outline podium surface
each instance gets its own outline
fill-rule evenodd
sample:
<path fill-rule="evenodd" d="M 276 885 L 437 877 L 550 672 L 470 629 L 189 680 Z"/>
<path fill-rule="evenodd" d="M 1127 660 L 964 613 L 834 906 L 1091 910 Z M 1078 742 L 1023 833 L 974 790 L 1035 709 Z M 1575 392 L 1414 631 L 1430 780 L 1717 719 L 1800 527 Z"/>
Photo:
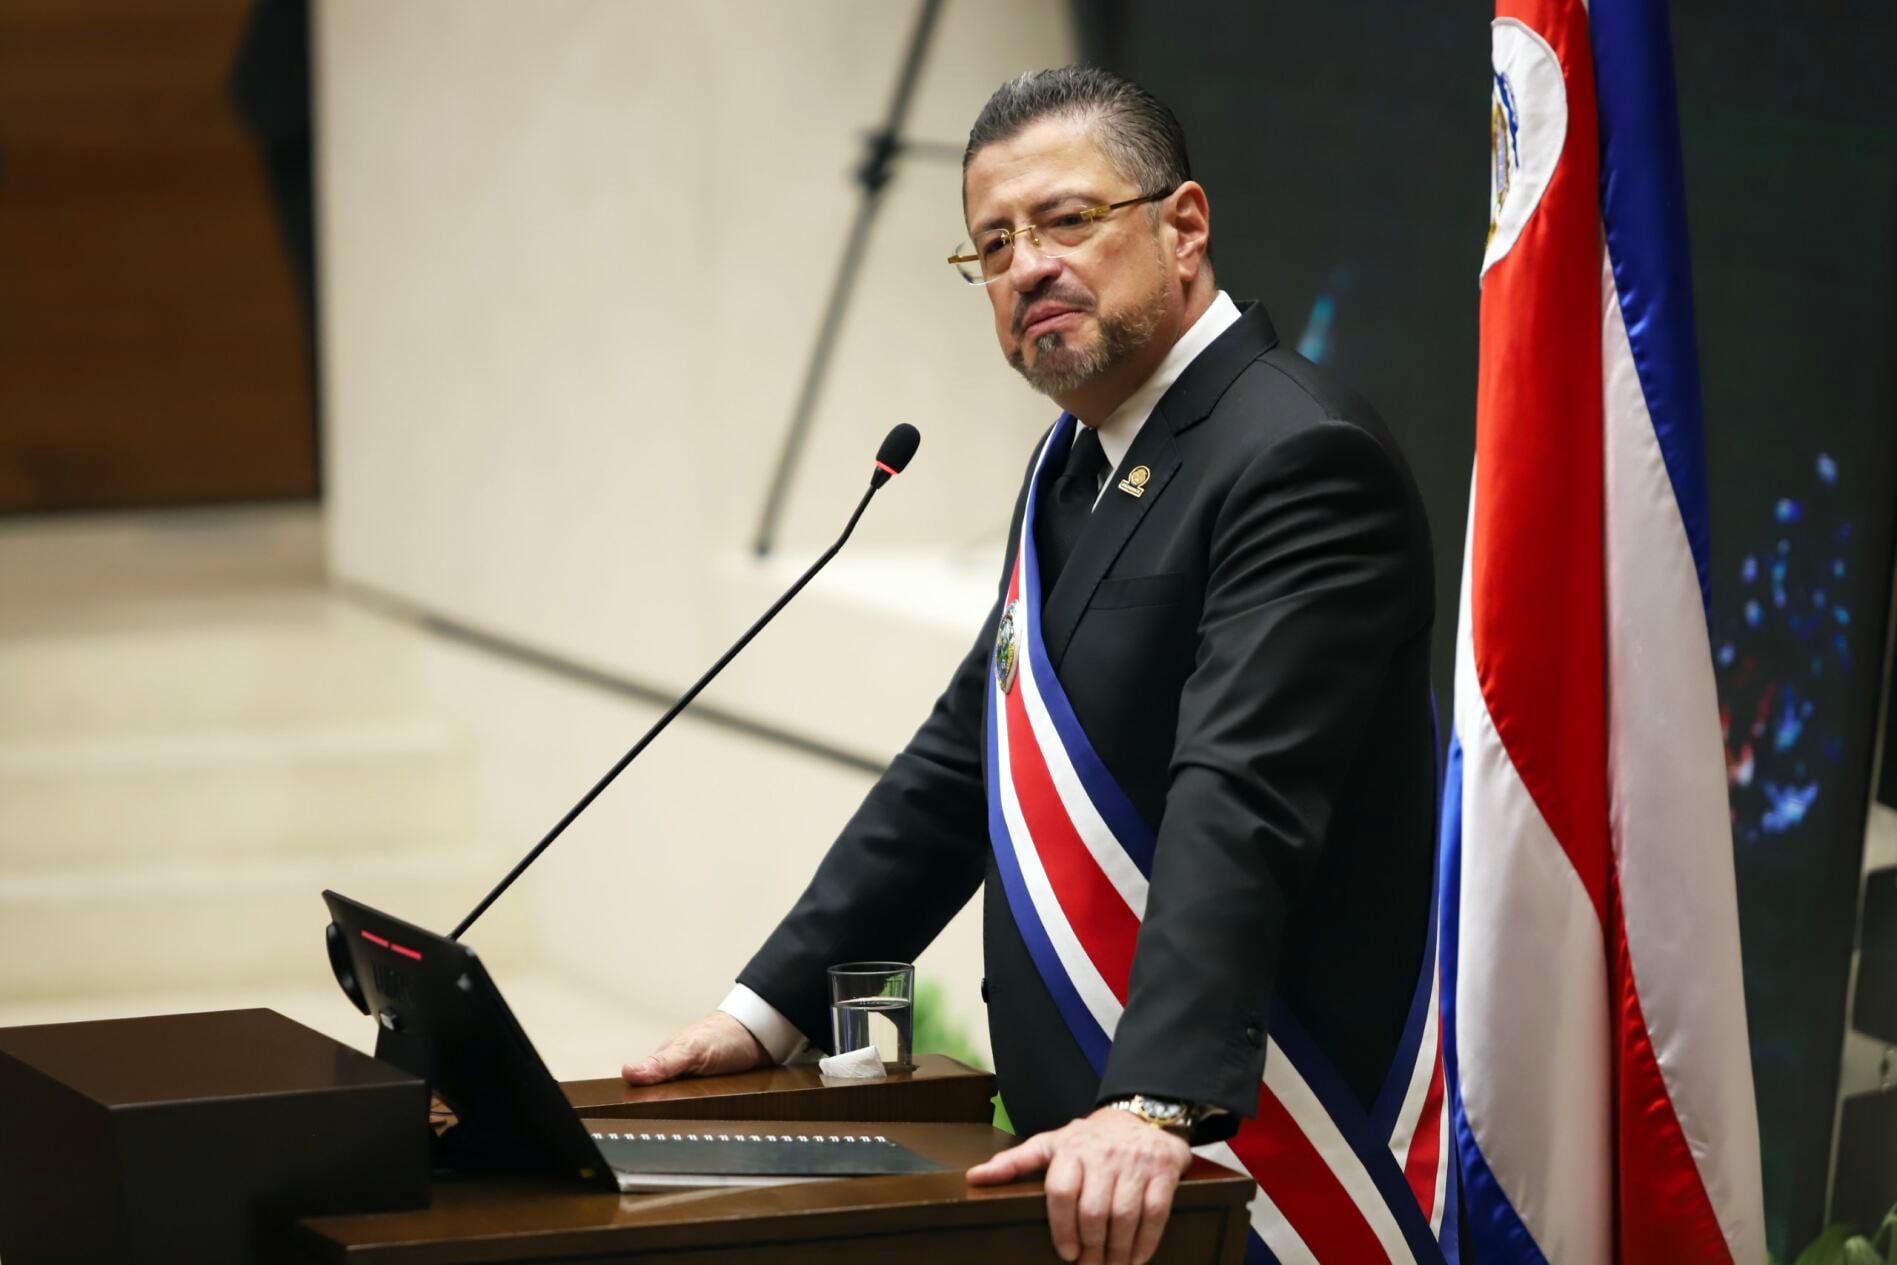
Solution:
<path fill-rule="evenodd" d="M 675 1081 L 653 1086 L 630 1086 L 617 1077 L 562 1083 L 569 1100 L 582 1116 L 615 1119 L 658 1119 L 814 1121 L 891 1121 L 986 1124 L 992 1120 L 996 1078 L 943 1055 L 918 1055 L 913 1071 L 890 1072 L 885 1080 L 852 1081 L 822 1078 L 814 1065 L 783 1066 L 711 1078 Z"/>
<path fill-rule="evenodd" d="M 963 1171 L 1016 1141 L 990 1126 L 994 1078 L 939 1055 L 881 1081 L 828 1081 L 807 1065 L 640 1088 L 607 1077 L 560 1086 L 576 1113 L 601 1133 L 625 1129 L 628 1121 L 666 1121 L 669 1130 L 884 1136 L 948 1166 L 936 1173 L 823 1180 L 779 1186 L 615 1194 L 528 1178 L 429 1175 L 427 1085 L 269 1011 L 251 1010 L 0 1030 L 0 1200 L 0 1254 L 8 1265 L 249 1265 L 491 1265 L 562 1262 L 727 1265 L 748 1261 L 833 1265 L 852 1257 L 911 1265 L 978 1260 L 985 1265 L 1054 1259 L 1040 1181 L 974 1188 Z M 1251 1179 L 1197 1160 L 1180 1187 L 1157 1262 L 1238 1265 L 1244 1250 Z"/>
<path fill-rule="evenodd" d="M 873 1124 L 872 1130 L 951 1167 L 940 1173 L 824 1181 L 781 1186 L 618 1195 L 579 1193 L 545 1182 L 477 1178 L 436 1181 L 431 1207 L 417 1211 L 304 1219 L 292 1229 L 275 1261 L 288 1265 L 448 1265 L 582 1261 L 598 1265 L 722 1265 L 767 1260 L 776 1265 L 832 1265 L 853 1260 L 923 1265 L 1055 1260 L 1039 1180 L 982 1188 L 968 1186 L 963 1170 L 1018 1141 L 984 1124 L 892 1123 Z M 1203 1160 L 1195 1160 L 1179 1188 L 1155 1265 L 1235 1265 L 1243 1258 L 1251 1180 Z M 806 1122 L 724 1120 L 671 1122 L 677 1132 L 699 1124 L 757 1132 L 862 1133 L 862 1122 Z"/>

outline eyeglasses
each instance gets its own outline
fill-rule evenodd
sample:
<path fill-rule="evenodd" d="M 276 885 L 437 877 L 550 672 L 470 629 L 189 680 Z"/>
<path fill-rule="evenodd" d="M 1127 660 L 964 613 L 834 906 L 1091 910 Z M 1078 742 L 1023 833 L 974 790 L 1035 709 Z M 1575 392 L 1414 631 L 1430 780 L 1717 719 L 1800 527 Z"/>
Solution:
<path fill-rule="evenodd" d="M 1106 216 L 1122 208 L 1163 199 L 1174 191 L 1169 189 L 1116 202 L 1060 213 L 1041 225 L 1030 224 L 1011 229 L 994 229 L 975 235 L 972 245 L 965 239 L 946 260 L 963 280 L 972 285 L 989 285 L 1007 274 L 1011 266 L 1015 240 L 1025 237 L 1043 257 L 1059 257 L 1075 253 L 1091 239 Z"/>

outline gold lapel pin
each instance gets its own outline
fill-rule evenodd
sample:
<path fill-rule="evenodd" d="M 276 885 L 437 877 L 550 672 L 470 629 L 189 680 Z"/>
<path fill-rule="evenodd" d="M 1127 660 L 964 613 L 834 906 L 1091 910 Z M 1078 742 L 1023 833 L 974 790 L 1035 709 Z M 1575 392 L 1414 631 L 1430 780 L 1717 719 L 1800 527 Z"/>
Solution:
<path fill-rule="evenodd" d="M 1143 496 L 1145 488 L 1151 477 L 1151 470 L 1143 464 L 1134 467 L 1118 485 L 1118 490 L 1136 498 Z"/>

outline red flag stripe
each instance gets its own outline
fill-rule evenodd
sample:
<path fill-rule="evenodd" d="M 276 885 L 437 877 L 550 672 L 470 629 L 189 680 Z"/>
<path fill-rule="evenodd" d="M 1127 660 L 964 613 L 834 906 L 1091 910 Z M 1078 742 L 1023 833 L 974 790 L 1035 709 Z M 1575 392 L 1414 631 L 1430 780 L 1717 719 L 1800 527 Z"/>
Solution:
<path fill-rule="evenodd" d="M 1616 891 L 1609 919 L 1615 998 L 1618 1147 L 1619 1259 L 1622 1265 L 1671 1265 L 1675 1262 L 1731 1261 L 1731 1250 L 1701 1178 L 1699 1168 L 1681 1128 L 1658 1063 L 1639 1000 Z"/>
<path fill-rule="evenodd" d="M 1435 1211 L 1440 1154 L 1444 1088 L 1444 1074 L 1439 1033 L 1430 1082 L 1404 1164 L 1405 1176 L 1426 1217 L 1431 1217 Z"/>
<path fill-rule="evenodd" d="M 1598 159 L 1594 80 L 1585 6 L 1578 0 L 1501 0 L 1497 19 L 1517 17 L 1545 38 L 1560 62 L 1567 93 L 1567 127 L 1562 154 L 1542 198 L 1509 253 L 1489 269 L 1482 282 L 1474 497 L 1471 632 L 1480 689 L 1509 759 L 1601 914 L 1605 907 L 1609 848 L 1606 786 L 1602 416 Z"/>
<path fill-rule="evenodd" d="M 1362 1264 L 1388 1260 L 1388 1256 L 1339 1179 L 1282 1102 L 1262 1086 L 1256 1118 L 1243 1124 L 1228 1144 L 1319 1261 Z"/>
<path fill-rule="evenodd" d="M 1010 771 L 1020 809 L 1049 882 L 1071 928 L 1117 1000 L 1124 1007 L 1140 921 L 1080 839 L 1046 767 L 1045 758 L 1030 729 L 1022 695 L 1026 685 L 1018 679 L 1005 697 L 1006 737 L 1010 759 Z"/>

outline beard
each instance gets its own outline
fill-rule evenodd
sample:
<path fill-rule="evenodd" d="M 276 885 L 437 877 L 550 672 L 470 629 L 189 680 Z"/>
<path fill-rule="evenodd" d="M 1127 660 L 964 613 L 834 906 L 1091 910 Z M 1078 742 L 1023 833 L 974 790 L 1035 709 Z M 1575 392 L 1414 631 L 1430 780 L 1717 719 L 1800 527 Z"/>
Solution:
<path fill-rule="evenodd" d="M 1070 343 L 1064 331 L 1052 331 L 1033 340 L 1037 356 L 1031 367 L 1020 347 L 1009 355 L 1010 364 L 1036 391 L 1054 398 L 1086 386 L 1135 356 L 1148 344 L 1164 315 L 1163 298 L 1157 290 L 1148 300 L 1132 310 L 1099 317 L 1100 337 L 1082 345 Z"/>

